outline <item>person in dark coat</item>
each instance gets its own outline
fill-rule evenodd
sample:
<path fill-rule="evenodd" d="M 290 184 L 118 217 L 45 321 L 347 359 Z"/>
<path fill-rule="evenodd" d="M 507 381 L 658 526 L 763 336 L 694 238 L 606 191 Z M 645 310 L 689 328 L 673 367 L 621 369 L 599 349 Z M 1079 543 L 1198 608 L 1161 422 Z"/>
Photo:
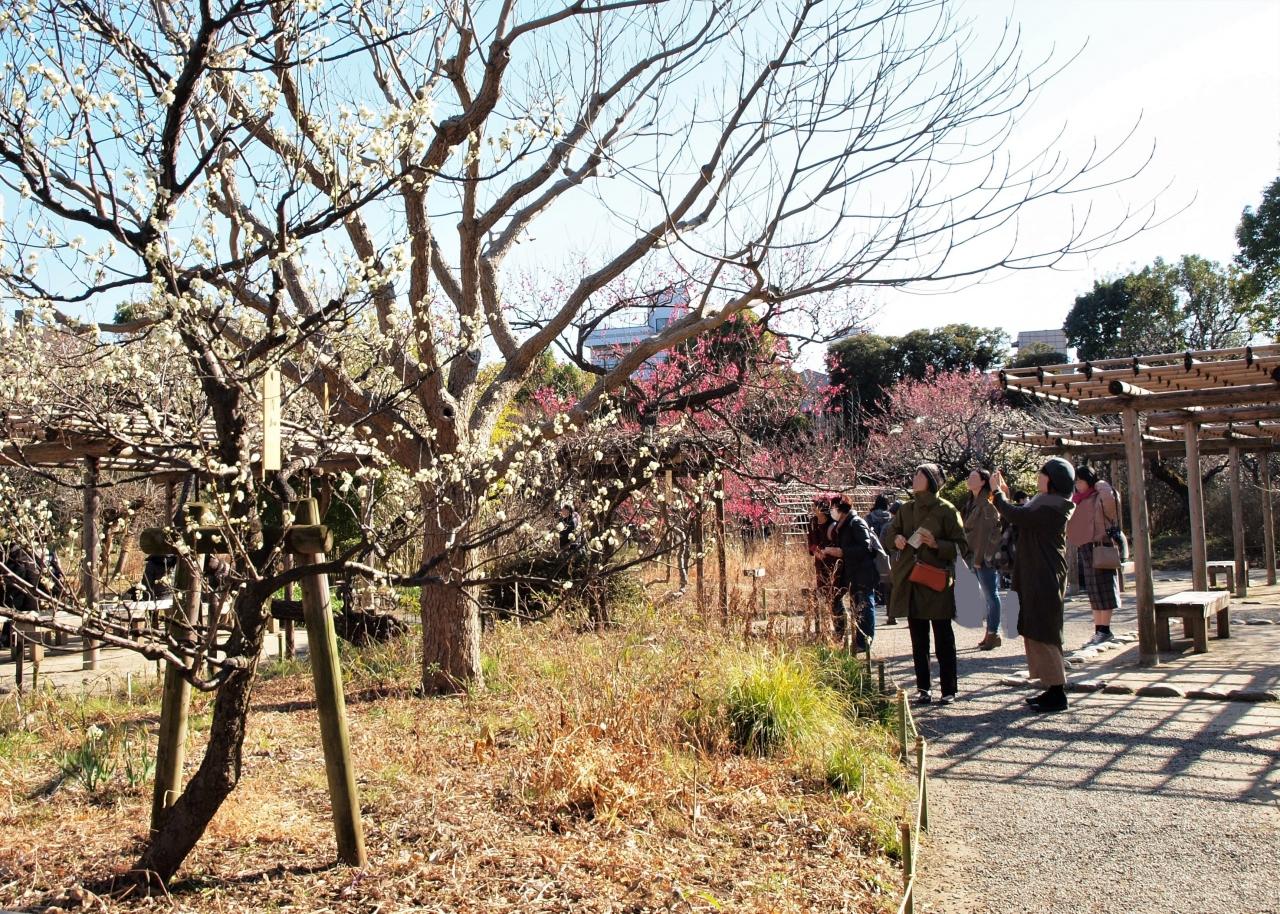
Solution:
<path fill-rule="evenodd" d="M 886 548 L 884 544 L 884 532 L 893 517 L 890 507 L 891 502 L 889 495 L 882 493 L 876 497 L 873 508 L 866 518 L 869 527 L 886 550 L 891 549 L 891 545 Z M 882 575 L 875 593 L 877 605 L 888 607 L 890 601 L 891 585 L 891 579 L 889 575 Z M 889 614 L 886 620 L 886 624 L 896 624 L 896 620 Z"/>
<path fill-rule="evenodd" d="M 993 503 L 1002 518 L 1016 527 L 1017 535 L 1012 588 L 1019 595 L 1020 607 L 1018 631 L 1023 638 L 1030 675 L 1040 681 L 1046 691 L 1027 701 L 1034 711 L 1045 712 L 1064 711 L 1068 706 L 1065 690 L 1065 668 L 1062 649 L 1065 589 L 1067 580 L 1066 526 L 1074 508 L 1071 498 L 1075 477 L 1072 465 L 1061 458 L 1052 458 L 1041 468 L 1038 478 L 1038 494 L 1020 508 L 1008 501 L 1008 489 L 999 470 L 992 477 Z"/>
<path fill-rule="evenodd" d="M 868 513 L 866 520 L 872 531 L 883 541 L 884 530 L 891 521 L 893 516 L 889 509 L 890 503 L 889 496 L 882 493 L 876 497 L 872 510 Z"/>
<path fill-rule="evenodd" d="M 850 501 L 844 496 L 837 496 L 832 502 L 832 510 L 836 523 L 834 533 L 835 545 L 827 548 L 827 554 L 840 559 L 840 583 L 842 592 L 848 594 L 855 619 L 854 646 L 857 651 L 865 651 L 874 637 L 875 625 L 873 593 L 879 582 L 879 573 L 875 561 L 875 553 L 872 547 L 870 529 L 863 518 L 853 511 Z M 836 623 L 837 634 L 844 635 L 844 613 L 838 613 Z"/>
<path fill-rule="evenodd" d="M 813 511 L 808 531 L 808 549 L 814 561 L 815 573 L 815 597 L 818 607 L 830 607 L 839 627 L 843 622 L 843 614 L 841 606 L 842 594 L 839 583 L 840 567 L 839 558 L 827 552 L 828 548 L 836 545 L 834 535 L 835 522 L 831 514 L 830 497 L 820 496 L 813 499 Z"/>
<path fill-rule="evenodd" d="M 907 616 L 918 690 L 914 703 L 927 704 L 932 701 L 929 659 L 931 630 L 939 667 L 942 704 L 949 704 L 957 698 L 958 682 L 955 636 L 952 621 L 957 613 L 954 593 L 956 557 L 968 555 L 968 545 L 959 515 L 954 505 L 937 495 L 944 482 L 940 468 L 933 464 L 922 464 L 912 479 L 913 497 L 902 505 L 885 531 L 887 537 L 901 554 L 892 569 L 891 610 L 895 616 Z M 917 562 L 942 568 L 946 571 L 945 587 L 939 592 L 909 579 Z"/>
<path fill-rule="evenodd" d="M 39 591 L 40 577 L 38 565 L 27 550 L 16 542 L 8 541 L 0 545 L 0 605 L 20 613 L 36 614 L 39 610 L 39 601 L 37 595 Z M 5 618 L 3 622 L 3 629 L 0 633 L 0 647 L 7 648 L 13 643 L 15 629 L 12 619 Z"/>
<path fill-rule="evenodd" d="M 559 542 L 561 553 L 568 557 L 575 557 L 583 550 L 583 545 L 580 530 L 581 524 L 580 517 L 571 502 L 565 502 L 560 507 L 557 520 L 557 528 L 559 535 Z"/>

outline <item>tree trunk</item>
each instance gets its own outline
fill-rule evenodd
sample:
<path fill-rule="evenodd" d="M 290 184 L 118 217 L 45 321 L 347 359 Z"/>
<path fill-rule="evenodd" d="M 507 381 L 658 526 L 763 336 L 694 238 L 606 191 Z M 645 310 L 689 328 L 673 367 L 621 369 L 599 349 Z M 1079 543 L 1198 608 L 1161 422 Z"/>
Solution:
<path fill-rule="evenodd" d="M 454 582 L 466 577 L 467 557 L 455 553 L 434 567 L 446 582 L 442 584 L 423 584 L 420 602 L 423 646 L 422 691 L 427 695 L 454 694 L 469 688 L 483 687 L 480 659 L 480 618 L 478 606 L 465 589 Z M 449 535 L 429 525 L 424 537 L 424 559 L 447 552 Z"/>
<path fill-rule="evenodd" d="M 1180 474 L 1167 462 L 1159 457 L 1153 456 L 1150 460 L 1149 464 L 1152 476 L 1165 484 L 1178 498 L 1181 504 L 1183 516 L 1190 517 L 1190 490 L 1186 479 Z"/>
<path fill-rule="evenodd" d="M 210 822 L 240 779 L 243 746 L 256 667 L 232 673 L 216 692 L 208 745 L 199 767 L 176 802 L 167 810 L 130 875 L 154 888 L 168 883 L 204 833 Z M 266 621 L 260 603 L 255 612 L 238 606 L 245 644 L 238 653 L 253 657 L 260 650 Z"/>

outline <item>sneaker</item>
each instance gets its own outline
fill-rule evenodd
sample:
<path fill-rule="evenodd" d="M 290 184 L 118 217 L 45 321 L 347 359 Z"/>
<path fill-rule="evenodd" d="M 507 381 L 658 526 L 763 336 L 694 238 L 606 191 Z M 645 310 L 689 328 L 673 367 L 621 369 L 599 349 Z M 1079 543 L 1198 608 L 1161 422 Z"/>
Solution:
<path fill-rule="evenodd" d="M 911 703 L 918 706 L 928 705 L 932 703 L 932 697 L 930 692 L 926 690 L 918 690 Z"/>
<path fill-rule="evenodd" d="M 1090 640 L 1086 642 L 1083 648 L 1093 647 L 1107 643 L 1112 640 L 1113 636 L 1105 633 L 1096 631 Z"/>
<path fill-rule="evenodd" d="M 949 694 L 943 694 L 940 699 L 940 704 L 945 705 L 953 704 L 956 700 L 956 694 L 953 693 Z"/>

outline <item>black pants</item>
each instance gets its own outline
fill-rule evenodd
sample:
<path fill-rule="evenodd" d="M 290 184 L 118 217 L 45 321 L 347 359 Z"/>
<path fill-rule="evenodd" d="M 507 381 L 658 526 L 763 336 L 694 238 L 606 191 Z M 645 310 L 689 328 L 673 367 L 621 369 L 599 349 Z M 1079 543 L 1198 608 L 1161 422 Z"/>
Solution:
<path fill-rule="evenodd" d="M 917 684 L 917 688 L 922 691 L 929 691 L 931 687 L 929 656 L 930 644 L 930 627 L 932 629 L 938 663 L 942 695 L 954 695 L 957 691 L 957 660 L 955 636 L 951 620 L 933 620 L 909 618 L 908 622 Z"/>

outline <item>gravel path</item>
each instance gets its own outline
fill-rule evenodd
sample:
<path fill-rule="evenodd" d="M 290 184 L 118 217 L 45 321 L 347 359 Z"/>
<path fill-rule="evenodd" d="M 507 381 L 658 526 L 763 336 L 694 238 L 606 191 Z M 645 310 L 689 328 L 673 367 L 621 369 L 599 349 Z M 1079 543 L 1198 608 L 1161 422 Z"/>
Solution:
<path fill-rule="evenodd" d="M 1093 694 L 1071 696 L 1072 707 L 1063 714 L 1040 716 L 1027 713 L 1022 699 L 1029 693 L 1000 685 L 998 679 L 1025 668 L 1017 639 L 989 655 L 972 650 L 978 634 L 959 629 L 961 700 L 952 706 L 921 709 L 917 723 L 931 742 L 931 809 L 933 828 L 924 847 L 920 910 L 950 914 L 1087 914 L 1117 912 L 1137 914 L 1280 914 L 1280 706 Z M 887 658 L 898 682 L 912 684 L 907 633 L 902 625 L 880 630 L 876 652 Z M 1085 609 L 1077 603 L 1068 612 L 1068 645 L 1081 644 L 1092 632 Z M 1133 628 L 1132 610 L 1117 612 L 1117 629 Z M 1270 666 L 1280 678 L 1279 657 Z"/>

